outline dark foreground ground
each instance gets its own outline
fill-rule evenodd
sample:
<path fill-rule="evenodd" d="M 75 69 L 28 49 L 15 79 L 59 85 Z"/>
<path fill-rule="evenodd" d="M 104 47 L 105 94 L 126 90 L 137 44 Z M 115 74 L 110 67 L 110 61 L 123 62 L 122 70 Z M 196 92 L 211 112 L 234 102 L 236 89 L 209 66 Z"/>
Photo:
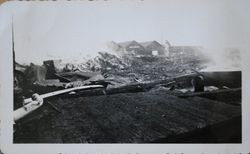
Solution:
<path fill-rule="evenodd" d="M 129 93 L 121 93 L 117 94 L 83 97 L 84 96 L 70 97 L 59 96 L 49 100 L 50 104 L 46 103 L 39 109 L 16 124 L 16 130 L 14 134 L 14 143 L 153 143 L 241 143 L 241 106 L 230 105 L 217 100 L 199 97 L 191 97 L 183 98 L 172 95 L 163 90 L 156 91 Z"/>

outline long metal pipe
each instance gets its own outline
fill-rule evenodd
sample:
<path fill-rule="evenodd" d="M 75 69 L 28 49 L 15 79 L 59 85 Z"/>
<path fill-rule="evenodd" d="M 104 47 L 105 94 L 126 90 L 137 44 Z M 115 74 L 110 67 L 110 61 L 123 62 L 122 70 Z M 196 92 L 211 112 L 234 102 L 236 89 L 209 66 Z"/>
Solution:
<path fill-rule="evenodd" d="M 25 105 L 24 106 L 19 108 L 14 111 L 14 122 L 16 122 L 24 117 L 37 109 L 42 106 L 43 103 L 39 103 L 38 101 L 34 100 L 31 99 L 33 98 L 27 98 L 29 99 L 25 99 L 24 102 Z M 100 88 L 104 88 L 104 86 L 102 85 L 88 85 L 86 86 L 77 87 L 61 90 L 52 92 L 40 95 L 39 97 L 42 99 L 58 95 L 65 93 L 67 93 L 73 91 L 80 90 L 93 89 Z"/>

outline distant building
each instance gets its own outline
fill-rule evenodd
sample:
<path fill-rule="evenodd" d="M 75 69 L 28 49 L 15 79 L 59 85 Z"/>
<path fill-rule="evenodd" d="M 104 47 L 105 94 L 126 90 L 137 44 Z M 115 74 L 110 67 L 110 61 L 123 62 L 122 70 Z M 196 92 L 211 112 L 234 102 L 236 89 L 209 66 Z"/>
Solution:
<path fill-rule="evenodd" d="M 120 51 L 122 51 L 122 54 L 137 55 L 142 55 L 146 54 L 145 51 L 144 47 L 142 45 L 135 41 L 126 41 L 128 42 L 124 42 L 118 43 L 119 48 L 120 46 Z"/>
<path fill-rule="evenodd" d="M 166 56 L 168 51 L 164 48 L 166 47 L 156 41 L 141 42 L 139 43 L 135 41 L 130 41 L 117 43 L 113 41 L 110 44 L 110 48 L 119 54 L 124 55 L 141 56 Z"/>
<path fill-rule="evenodd" d="M 121 55 L 129 55 L 137 57 L 146 56 L 153 56 L 168 57 L 172 59 L 173 60 L 190 61 L 195 60 L 200 60 L 204 59 L 204 56 L 202 50 L 204 49 L 200 46 L 173 46 L 167 41 L 166 40 L 164 44 L 160 44 L 160 43 L 156 41 L 138 42 L 134 41 L 121 42 L 117 43 L 113 41 L 108 45 L 110 45 L 109 47 L 118 54 Z"/>
<path fill-rule="evenodd" d="M 167 51 L 166 51 L 165 47 L 156 41 L 149 41 L 147 42 L 143 42 L 139 43 L 144 47 L 146 53 L 150 55 L 157 56 L 165 56 L 167 55 Z"/>

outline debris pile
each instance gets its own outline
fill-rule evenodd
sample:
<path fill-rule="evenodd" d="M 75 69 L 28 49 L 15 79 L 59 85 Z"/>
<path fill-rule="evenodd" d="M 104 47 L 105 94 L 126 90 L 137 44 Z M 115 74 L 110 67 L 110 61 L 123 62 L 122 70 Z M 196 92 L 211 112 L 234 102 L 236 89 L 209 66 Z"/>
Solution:
<path fill-rule="evenodd" d="M 185 74 L 189 73 L 190 69 L 194 69 L 199 70 L 205 66 L 202 62 L 198 60 L 188 61 L 183 62 L 183 61 L 179 59 L 172 59 L 168 57 L 154 56 L 129 56 L 131 55 L 118 56 L 111 54 L 107 52 L 99 52 L 97 57 L 78 64 L 74 63 L 65 63 L 61 60 L 50 60 L 44 61 L 42 66 L 36 65 L 31 63 L 29 66 L 22 66 L 22 72 L 16 69 L 15 74 L 17 77 L 16 81 L 19 81 L 19 87 L 23 87 L 27 91 L 37 91 L 43 87 L 47 88 L 52 86 L 54 91 L 56 88 L 60 89 L 70 87 L 80 86 L 84 85 L 93 84 L 93 81 L 108 79 L 106 80 L 112 80 L 113 84 L 111 87 L 116 87 L 127 84 L 141 82 L 149 82 L 157 80 L 164 80 L 178 75 Z M 17 68 L 21 68 L 20 66 Z"/>
<path fill-rule="evenodd" d="M 105 73 L 111 71 L 119 71 L 123 69 L 127 66 L 120 58 L 115 55 L 105 52 L 98 52 L 99 55 L 97 56 L 93 59 L 88 60 L 86 63 L 81 64 L 81 66 L 80 67 L 85 70 L 94 71 L 92 72 L 99 71 L 103 72 Z"/>
<path fill-rule="evenodd" d="M 14 135 L 14 143 L 74 143 L 78 142 L 83 143 L 124 143 L 175 142 L 179 143 L 188 140 L 195 142 L 194 138 L 199 138 L 199 142 L 203 141 L 200 139 L 199 132 L 208 133 L 207 128 L 212 127 L 220 128 L 220 134 L 227 139 L 221 139 L 221 142 L 241 142 L 241 71 L 213 72 L 205 72 L 199 71 L 206 66 L 203 60 L 195 59 L 185 59 L 178 57 L 152 56 L 134 56 L 128 55 L 118 56 L 105 52 L 99 52 L 98 56 L 85 62 L 77 64 L 53 60 L 45 61 L 42 66 L 32 64 L 29 66 L 19 66 L 15 68 L 15 85 L 21 88 L 14 88 L 14 115 L 19 118 L 15 121 L 17 129 Z M 26 110 L 23 102 L 32 101 L 32 99 L 24 99 L 35 93 L 40 94 L 40 97 L 45 99 L 43 106 L 30 106 L 30 111 Z M 210 132 L 204 142 L 208 143 L 220 142 L 214 137 L 214 132 Z M 234 132 L 230 138 L 224 132 Z M 28 106 L 33 103 L 27 103 Z M 19 93 L 15 92 L 19 89 Z"/>

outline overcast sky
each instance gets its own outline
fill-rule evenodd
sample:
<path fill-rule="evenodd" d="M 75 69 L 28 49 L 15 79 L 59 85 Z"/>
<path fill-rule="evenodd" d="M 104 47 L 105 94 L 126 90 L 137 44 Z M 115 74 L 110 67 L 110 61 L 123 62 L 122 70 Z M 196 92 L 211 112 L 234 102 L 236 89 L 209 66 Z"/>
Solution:
<path fill-rule="evenodd" d="M 124 0 L 122 1 L 93 1 L 71 2 L 18 2 L 8 4 L 13 16 L 13 21 L 14 25 L 16 60 L 21 63 L 31 63 L 29 62 L 40 63 L 46 59 L 53 59 L 66 58 L 80 60 L 86 56 L 90 57 L 95 55 L 99 51 L 107 51 L 107 42 L 112 41 L 120 42 L 129 40 L 144 41 L 156 40 L 162 43 L 167 40 L 173 45 L 197 45 L 207 47 L 236 47 L 241 45 L 244 41 L 242 37 L 245 33 L 244 16 L 244 11 L 248 10 L 249 6 L 238 1 L 226 0 L 174 0 L 170 1 L 164 0 L 148 0 L 140 1 Z"/>

